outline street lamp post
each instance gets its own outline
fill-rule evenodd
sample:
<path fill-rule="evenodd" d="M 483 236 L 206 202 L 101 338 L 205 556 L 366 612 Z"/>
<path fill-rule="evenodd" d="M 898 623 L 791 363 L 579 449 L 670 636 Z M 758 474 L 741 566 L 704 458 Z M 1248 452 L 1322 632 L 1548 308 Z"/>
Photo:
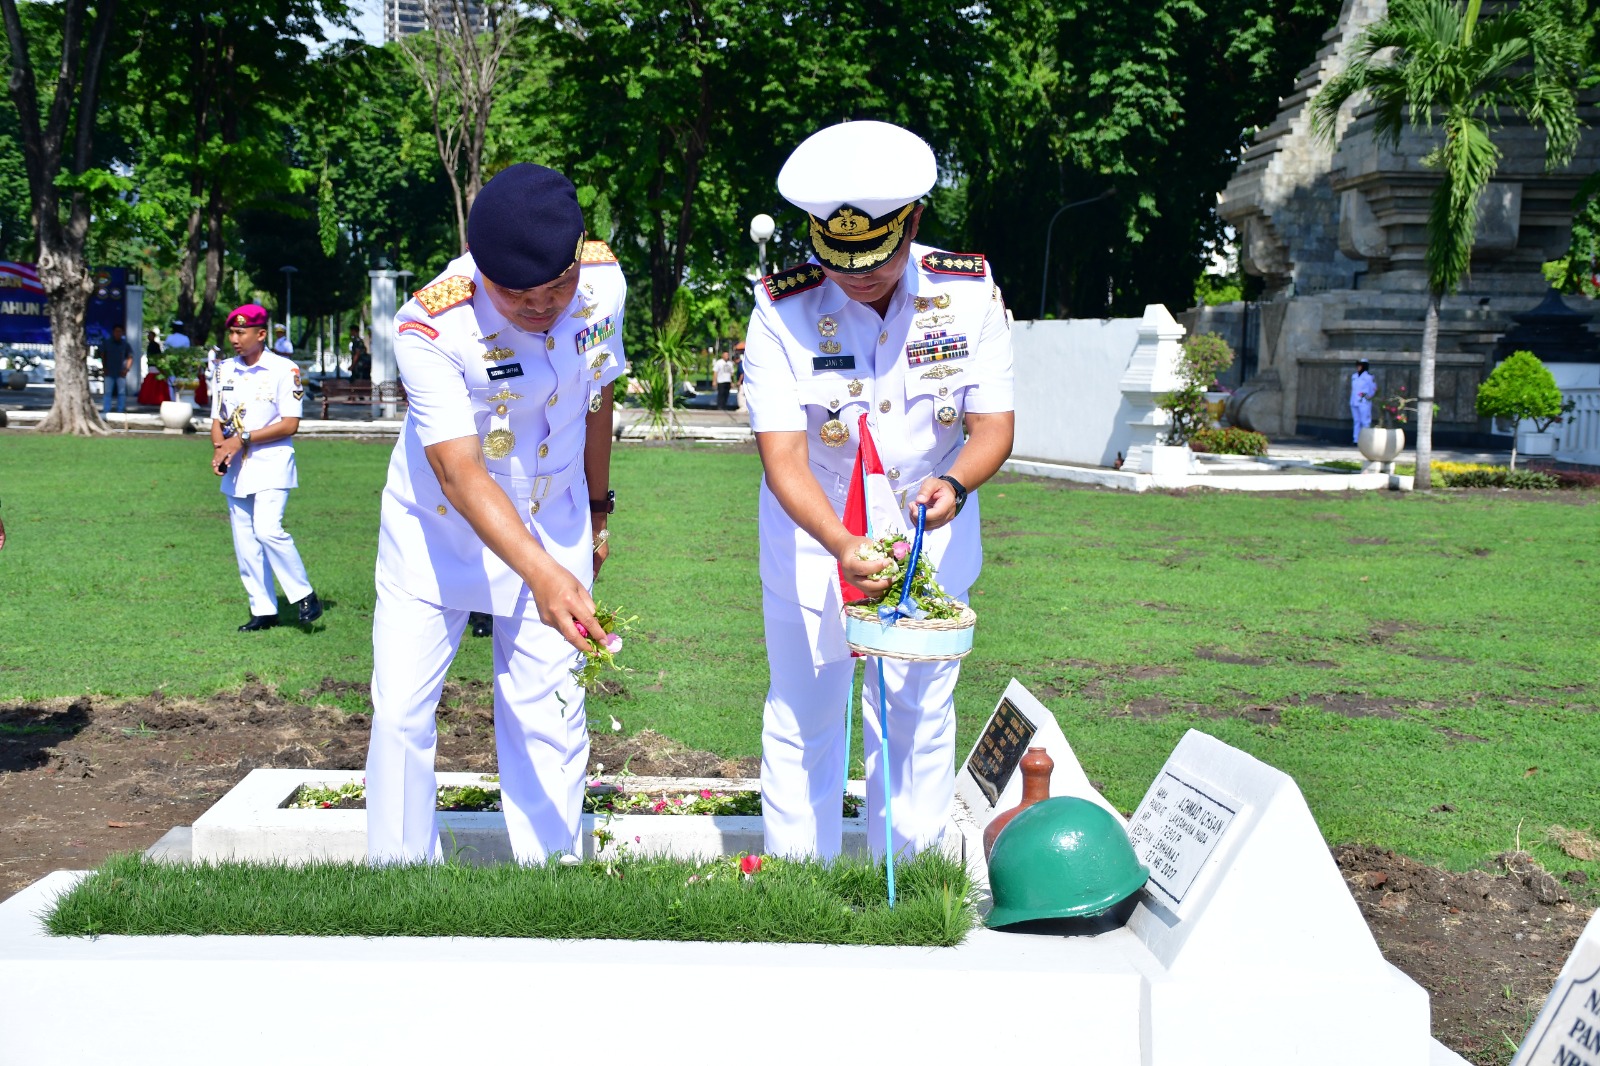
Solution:
<path fill-rule="evenodd" d="M 750 223 L 749 232 L 751 238 L 758 246 L 758 276 L 765 276 L 767 272 L 765 258 L 767 242 L 771 239 L 775 230 L 775 221 L 771 216 L 764 213 L 760 213 L 753 217 Z"/>
<path fill-rule="evenodd" d="M 1070 209 L 1105 200 L 1115 195 L 1116 191 L 1113 186 L 1094 197 L 1067 204 L 1059 208 L 1052 217 L 1047 227 L 1047 237 L 1044 252 L 1044 261 L 1041 285 L 1041 294 L 1038 318 L 1044 319 L 1047 298 L 1051 240 L 1055 223 L 1063 213 Z"/>
<path fill-rule="evenodd" d="M 285 320 L 285 335 L 293 345 L 292 320 L 292 276 L 298 272 L 298 268 L 291 265 L 286 265 L 279 268 L 285 277 L 286 289 Z"/>

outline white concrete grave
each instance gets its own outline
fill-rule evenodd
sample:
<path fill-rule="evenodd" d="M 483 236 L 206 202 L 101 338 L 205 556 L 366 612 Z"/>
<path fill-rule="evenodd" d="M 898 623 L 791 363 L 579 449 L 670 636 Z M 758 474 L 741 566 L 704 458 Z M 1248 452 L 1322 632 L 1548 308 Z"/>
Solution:
<path fill-rule="evenodd" d="M 1130 839 L 1153 874 L 1127 925 L 1161 966 L 1149 988 L 1152 1062 L 1199 1066 L 1260 1062 L 1332 1061 L 1339 1056 L 1326 1037 L 1329 1020 L 1358 1021 L 1364 1040 L 1390 1062 L 1425 1062 L 1429 1046 L 1429 1007 L 1426 991 L 1384 960 L 1335 864 L 1299 789 L 1289 776 L 1206 734 L 1191 729 L 1174 750 L 1131 819 Z"/>
<path fill-rule="evenodd" d="M 1561 972 L 1550 995 L 1513 1060 L 1512 1066 L 1600 1066 L 1600 910 L 1590 919 Z"/>

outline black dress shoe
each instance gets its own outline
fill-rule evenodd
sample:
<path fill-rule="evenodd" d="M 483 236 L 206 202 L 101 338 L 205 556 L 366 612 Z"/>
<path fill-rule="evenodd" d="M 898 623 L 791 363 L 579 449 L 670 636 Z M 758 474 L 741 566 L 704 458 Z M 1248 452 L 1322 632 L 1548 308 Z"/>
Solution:
<path fill-rule="evenodd" d="M 238 632 L 251 632 L 269 629 L 279 625 L 279 619 L 277 614 L 261 616 L 252 615 L 250 621 L 238 627 Z"/>
<path fill-rule="evenodd" d="M 302 624 L 309 624 L 322 616 L 323 608 L 317 595 L 314 591 L 298 603 L 298 621 Z"/>
<path fill-rule="evenodd" d="M 493 617 L 486 612 L 469 612 L 469 619 L 472 635 L 476 637 L 488 637 L 492 635 L 493 629 Z"/>

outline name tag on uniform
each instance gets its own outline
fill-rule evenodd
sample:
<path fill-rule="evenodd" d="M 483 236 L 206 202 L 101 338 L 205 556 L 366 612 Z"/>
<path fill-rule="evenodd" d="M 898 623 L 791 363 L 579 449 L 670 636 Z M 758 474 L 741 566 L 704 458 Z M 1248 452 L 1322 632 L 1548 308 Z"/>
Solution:
<path fill-rule="evenodd" d="M 615 316 L 607 316 L 606 318 L 579 332 L 576 336 L 576 346 L 579 354 L 585 353 L 614 336 L 616 331 Z"/>
<path fill-rule="evenodd" d="M 962 334 L 949 334 L 940 332 L 926 334 L 923 340 L 907 343 L 906 350 L 908 364 L 913 367 L 932 362 L 967 358 L 969 354 L 966 335 Z"/>
<path fill-rule="evenodd" d="M 494 366 L 487 368 L 487 375 L 490 380 L 501 380 L 521 376 L 525 373 L 518 362 L 506 365 Z"/>
<path fill-rule="evenodd" d="M 836 370 L 853 370 L 856 366 L 855 356 L 849 355 L 813 356 L 813 371 Z"/>

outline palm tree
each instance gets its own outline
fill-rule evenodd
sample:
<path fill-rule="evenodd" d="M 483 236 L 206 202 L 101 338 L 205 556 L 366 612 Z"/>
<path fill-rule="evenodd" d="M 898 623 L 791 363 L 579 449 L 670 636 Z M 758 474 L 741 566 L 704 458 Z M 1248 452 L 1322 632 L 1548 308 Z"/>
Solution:
<path fill-rule="evenodd" d="M 1481 196 L 1503 157 L 1490 132 L 1505 112 L 1519 115 L 1546 132 L 1546 168 L 1561 166 L 1572 158 L 1578 142 L 1577 88 L 1583 71 L 1582 36 L 1563 26 L 1552 0 L 1529 0 L 1479 21 L 1482 0 L 1394 0 L 1386 16 L 1369 26 L 1355 42 L 1351 64 L 1327 84 L 1312 103 L 1312 129 L 1330 144 L 1336 140 L 1340 107 L 1359 93 L 1365 93 L 1375 108 L 1375 133 L 1396 149 L 1406 121 L 1429 131 L 1440 125 L 1444 140 L 1421 161 L 1443 175 L 1432 197 L 1427 224 L 1429 289 L 1419 364 L 1416 488 L 1430 489 L 1434 384 L 1441 297 L 1454 291 L 1469 268 Z"/>

